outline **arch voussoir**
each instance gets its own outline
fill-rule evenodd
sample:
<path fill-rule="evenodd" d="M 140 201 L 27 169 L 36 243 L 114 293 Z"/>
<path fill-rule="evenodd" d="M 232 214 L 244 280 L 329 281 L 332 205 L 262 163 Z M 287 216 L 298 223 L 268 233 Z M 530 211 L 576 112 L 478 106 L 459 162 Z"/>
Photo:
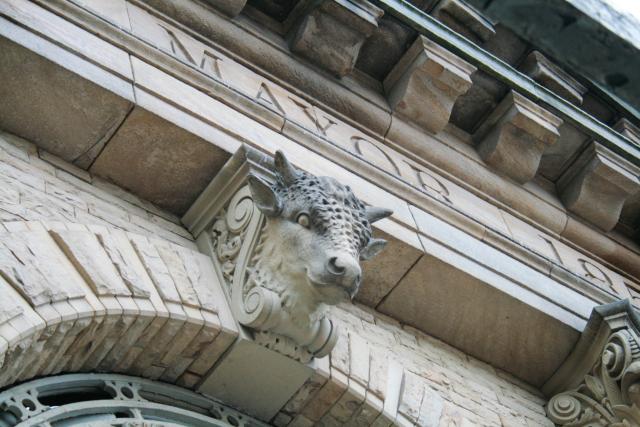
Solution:
<path fill-rule="evenodd" d="M 210 259 L 199 252 L 171 243 L 105 227 L 25 222 L 0 235 L 0 388 L 36 377 L 75 372 L 114 372 L 167 381 L 194 388 L 238 334 Z"/>

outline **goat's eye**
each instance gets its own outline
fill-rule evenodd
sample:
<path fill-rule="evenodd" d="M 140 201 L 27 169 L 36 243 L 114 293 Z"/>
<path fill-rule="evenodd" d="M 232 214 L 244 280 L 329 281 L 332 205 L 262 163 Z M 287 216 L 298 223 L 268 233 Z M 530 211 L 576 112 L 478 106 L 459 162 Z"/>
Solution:
<path fill-rule="evenodd" d="M 304 213 L 299 213 L 296 219 L 297 223 L 306 228 L 309 228 L 310 224 L 310 218 L 308 214 Z"/>

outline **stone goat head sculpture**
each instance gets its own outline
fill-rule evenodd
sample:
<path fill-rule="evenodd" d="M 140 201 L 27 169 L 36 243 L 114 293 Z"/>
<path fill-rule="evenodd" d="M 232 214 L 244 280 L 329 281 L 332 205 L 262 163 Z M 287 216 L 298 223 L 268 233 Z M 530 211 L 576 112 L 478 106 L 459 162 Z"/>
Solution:
<path fill-rule="evenodd" d="M 365 206 L 355 195 L 349 187 L 341 184 L 331 177 L 317 177 L 295 169 L 280 150 L 275 155 L 276 181 L 273 185 L 254 175 L 249 175 L 249 186 L 254 203 L 266 217 L 266 225 L 262 239 L 261 255 L 252 273 L 254 284 L 273 292 L 279 297 L 281 311 L 286 314 L 287 320 L 275 322 L 280 326 L 268 330 L 290 338 L 297 344 L 305 347 L 315 334 L 307 332 L 320 328 L 325 314 L 323 309 L 326 304 L 332 305 L 352 299 L 359 289 L 362 278 L 361 260 L 368 260 L 380 252 L 386 244 L 386 240 L 373 238 L 371 224 L 392 214 L 392 210 Z"/>

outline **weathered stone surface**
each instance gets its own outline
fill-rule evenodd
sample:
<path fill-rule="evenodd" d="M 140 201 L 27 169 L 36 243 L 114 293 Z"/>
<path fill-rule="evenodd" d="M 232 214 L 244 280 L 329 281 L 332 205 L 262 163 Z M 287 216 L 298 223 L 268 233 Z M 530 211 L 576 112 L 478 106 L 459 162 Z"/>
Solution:
<path fill-rule="evenodd" d="M 3 19 L 0 32 L 0 77 L 5 83 L 0 90 L 3 101 L 0 106 L 0 127 L 35 142 L 40 146 L 70 162 L 80 162 L 85 168 L 96 155 L 91 149 L 101 147 L 129 111 L 133 98 L 132 86 L 127 80 L 132 78 L 131 69 L 127 54 L 93 35 L 26 1 L 18 1 L 11 7 L 7 5 L 0 6 L 0 10 L 28 27 L 34 26 L 58 43 L 96 60 L 117 75 L 111 73 L 14 24 Z M 39 117 L 37 121 L 25 121 L 25 117 Z"/>
<path fill-rule="evenodd" d="M 84 279 L 91 287 L 96 294 L 102 296 L 129 296 L 131 293 L 95 235 L 86 232 L 72 231 L 66 232 L 56 232 L 52 233 L 53 237 L 80 273 Z"/>
<path fill-rule="evenodd" d="M 377 26 L 377 22 L 384 12 L 365 0 L 323 0 L 303 17 L 291 34 L 289 44 L 292 51 L 319 66 L 340 77 L 346 76 L 352 71 L 356 63 L 360 49 L 365 41 L 372 33 Z"/>
<path fill-rule="evenodd" d="M 76 282 L 68 280 L 68 272 L 63 264 L 60 264 L 60 255 L 46 232 L 26 232 L 21 234 L 21 239 L 17 239 L 10 233 L 0 233 L 0 260 L 3 276 L 34 306 L 84 296 L 84 291 Z"/>
<path fill-rule="evenodd" d="M 583 96 L 588 89 L 582 85 L 563 70 L 554 64 L 541 53 L 533 50 L 519 67 L 522 71 L 547 88 L 568 101 L 578 105 L 582 103 Z"/>
<path fill-rule="evenodd" d="M 196 136 L 148 111 L 138 107 L 133 110 L 102 152 L 91 168 L 92 172 L 130 190 L 141 197 L 173 212 L 180 214 L 186 210 L 227 159 L 228 155 L 218 148 Z"/>
<path fill-rule="evenodd" d="M 437 337 L 455 337 L 450 342 L 457 347 L 485 360 L 491 360 L 494 365 L 512 372 L 534 383 L 540 384 L 558 367 L 578 334 L 572 328 L 564 326 L 564 332 L 558 335 L 558 326 L 548 317 L 540 313 L 530 312 L 524 317 L 525 305 L 512 299 L 506 295 L 486 287 L 475 278 L 432 257 L 426 256 L 418 263 L 379 307 L 382 312 L 406 322 Z M 516 332 L 513 321 L 527 330 L 554 331 L 554 334 L 538 334 L 536 338 L 550 342 L 533 342 L 527 334 Z M 457 300 L 457 310 L 446 309 L 452 302 L 450 298 Z M 487 336 L 483 323 L 491 326 L 491 337 Z M 532 363 L 537 367 L 533 371 Z"/>
<path fill-rule="evenodd" d="M 619 220 L 622 208 L 626 200 L 632 195 L 640 191 L 640 170 L 596 142 L 592 142 L 581 154 L 577 160 L 568 168 L 558 181 L 557 186 L 563 202 L 567 209 L 596 225 L 603 230 L 608 231 L 612 229 Z"/>
<path fill-rule="evenodd" d="M 39 56 L 24 49 L 6 39 L 0 40 L 2 54 L 0 72 L 0 76 L 5 83 L 0 94 L 4 101 L 0 107 L 0 126 L 6 130 L 34 141 L 47 150 L 69 161 L 78 159 L 96 144 L 102 144 L 104 136 L 116 128 L 124 118 L 130 106 L 129 101 L 79 77 Z M 43 119 L 35 123 L 25 123 L 23 118 L 35 114 Z M 82 121 L 76 119 L 80 116 L 84 116 Z"/>
<path fill-rule="evenodd" d="M 392 109 L 398 114 L 405 117 L 431 132 L 436 133 L 442 130 L 448 122 L 454 104 L 459 96 L 467 92 L 471 85 L 470 76 L 476 71 L 474 67 L 422 36 L 419 36 L 408 51 L 403 56 L 387 76 L 384 81 L 384 86 Z"/>
<path fill-rule="evenodd" d="M 512 90 L 507 95 L 476 132 L 477 150 L 483 160 L 493 168 L 522 184 L 528 182 L 536 175 L 543 153 L 547 147 L 554 144 L 559 137 L 558 128 L 563 121 Z"/>

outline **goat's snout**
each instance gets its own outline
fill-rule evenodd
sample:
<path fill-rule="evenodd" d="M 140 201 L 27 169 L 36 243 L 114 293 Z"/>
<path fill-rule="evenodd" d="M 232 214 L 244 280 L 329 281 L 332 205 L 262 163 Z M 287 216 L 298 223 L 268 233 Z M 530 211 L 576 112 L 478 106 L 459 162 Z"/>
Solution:
<path fill-rule="evenodd" d="M 352 256 L 345 254 L 333 254 L 328 257 L 325 268 L 327 272 L 337 284 L 339 284 L 350 289 L 357 289 L 361 279 L 361 268 L 357 260 Z"/>

